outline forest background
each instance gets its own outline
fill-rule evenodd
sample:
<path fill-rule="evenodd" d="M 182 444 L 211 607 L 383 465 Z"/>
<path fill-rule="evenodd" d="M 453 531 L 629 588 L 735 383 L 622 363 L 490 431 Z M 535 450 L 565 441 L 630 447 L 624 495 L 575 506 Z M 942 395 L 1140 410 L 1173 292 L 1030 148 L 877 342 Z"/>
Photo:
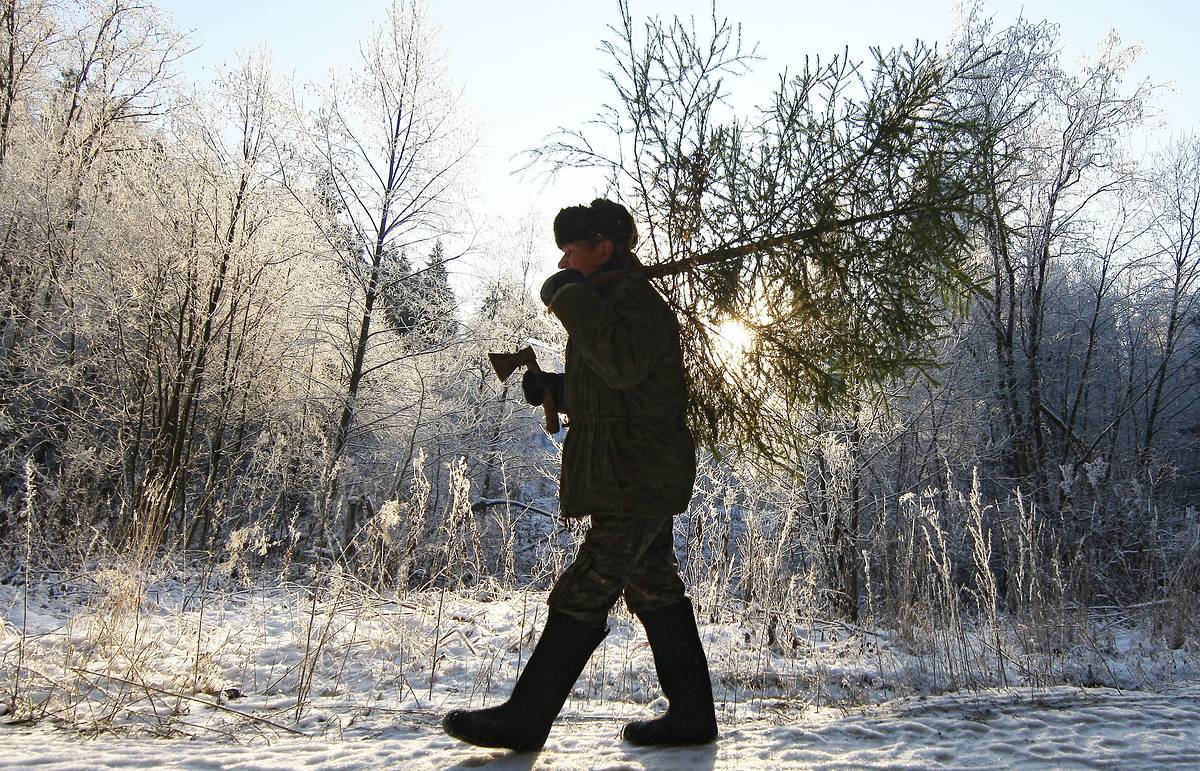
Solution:
<path fill-rule="evenodd" d="M 470 196 L 479 134 L 445 68 L 423 6 L 401 2 L 379 18 L 354 67 L 301 87 L 273 73 L 264 55 L 248 55 L 201 89 L 175 78 L 192 45 L 157 8 L 143 4 L 6 0 L 0 8 L 0 539 L 8 581 L 117 563 L 146 576 L 165 560 L 207 573 L 314 581 L 345 575 L 376 591 L 452 590 L 478 594 L 543 588 L 568 557 L 579 532 L 555 520 L 559 438 L 547 437 L 512 383 L 498 383 L 484 354 L 534 340 L 549 369 L 560 354 L 564 336 L 532 296 L 547 266 L 546 224 L 529 215 L 495 219 Z M 1060 29 L 1047 21 L 993 18 L 980 7 L 965 10 L 941 50 L 946 61 L 986 52 L 954 87 L 1005 119 L 968 252 L 979 285 L 966 304 L 947 299 L 933 342 L 937 366 L 786 412 L 790 444 L 769 457 L 715 440 L 703 451 L 695 498 L 676 526 L 681 566 L 702 613 L 739 612 L 774 641 L 777 626 L 804 615 L 890 628 L 943 647 L 965 624 L 1018 630 L 1015 641 L 997 634 L 979 650 L 999 661 L 1016 650 L 1058 651 L 1087 631 L 1097 609 L 1136 615 L 1165 648 L 1193 650 L 1200 638 L 1200 512 L 1197 502 L 1200 401 L 1200 140 L 1148 120 L 1157 84 L 1127 77 L 1137 52 L 1110 34 L 1086 60 L 1064 62 Z M 610 73 L 663 40 L 657 64 L 682 67 L 707 52 L 722 62 L 706 79 L 758 66 L 721 12 L 681 23 L 643 20 L 614 11 Z M 617 174 L 603 191 L 631 202 L 640 221 L 670 229 L 699 178 L 696 152 L 659 165 L 691 172 L 665 198 L 641 197 Z M 752 313 L 712 317 L 709 361 L 734 373 L 767 326 Z M 535 171 L 577 163 L 587 115 L 563 116 L 567 132 L 528 158 Z M 852 51 L 831 63 L 866 83 L 898 60 Z M 756 111 L 714 98 L 712 116 L 754 125 Z M 799 60 L 792 72 L 827 73 L 831 60 Z M 605 97 L 616 109 L 615 116 L 629 101 L 616 88 Z M 737 91 L 732 75 L 713 92 Z"/>

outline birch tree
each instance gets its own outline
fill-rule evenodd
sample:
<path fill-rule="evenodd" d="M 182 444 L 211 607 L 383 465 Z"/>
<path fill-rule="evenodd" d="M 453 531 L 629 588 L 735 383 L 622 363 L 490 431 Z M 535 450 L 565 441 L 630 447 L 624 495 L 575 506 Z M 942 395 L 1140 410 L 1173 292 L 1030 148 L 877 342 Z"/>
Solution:
<path fill-rule="evenodd" d="M 1144 427 L 1138 440 L 1138 454 L 1144 460 L 1153 450 L 1159 431 L 1175 417 L 1188 413 L 1196 404 L 1195 358 L 1200 352 L 1196 345 L 1200 308 L 1200 141 L 1192 134 L 1173 142 L 1158 160 L 1152 184 L 1155 217 L 1152 226 L 1154 248 L 1152 262 L 1162 315 L 1161 330 L 1157 342 L 1161 357 L 1152 374 Z"/>
<path fill-rule="evenodd" d="M 325 458 L 323 510 L 332 517 L 341 487 L 341 464 L 355 433 L 371 377 L 418 353 L 377 319 L 385 280 L 396 275 L 391 264 L 408 249 L 431 248 L 438 237 L 462 231 L 462 212 L 456 208 L 453 192 L 473 143 L 463 129 L 457 95 L 450 88 L 422 2 L 396 2 L 362 48 L 362 63 L 347 78 L 333 81 L 310 118 L 312 174 L 321 181 L 312 214 L 325 233 L 327 251 L 340 266 L 344 283 L 337 311 L 328 317 L 327 330 L 342 362 L 336 377 L 340 404 L 329 428 Z M 302 180 L 293 178 L 290 184 L 303 197 Z"/>
<path fill-rule="evenodd" d="M 994 342 L 995 392 L 1005 420 L 1003 458 L 1008 474 L 1022 481 L 1041 507 L 1050 509 L 1056 501 L 1051 489 L 1052 447 L 1070 441 L 1070 416 L 1061 416 L 1046 394 L 1047 312 L 1056 279 L 1066 274 L 1062 263 L 1098 254 L 1091 245 L 1104 239 L 1098 223 L 1120 209 L 1120 192 L 1133 189 L 1137 167 L 1120 153 L 1119 142 L 1140 120 L 1148 84 L 1124 88 L 1121 81 L 1137 52 L 1122 45 L 1114 35 L 1103 41 L 1096 55 L 1077 75 L 1063 71 L 1057 62 L 1057 29 L 1047 23 L 1036 25 L 1022 20 L 993 36 L 987 20 L 975 20 L 965 31 L 1001 54 L 977 71 L 973 80 L 989 120 L 1005 128 L 998 130 L 998 145 L 1005 153 L 985 155 L 982 165 L 986 214 L 983 226 L 992 279 L 987 311 Z M 1111 264 L 1100 276 L 1101 290 L 1115 268 Z M 1118 244 L 1128 240 L 1129 232 L 1111 232 Z M 1079 451 L 1080 441 L 1070 443 Z"/>

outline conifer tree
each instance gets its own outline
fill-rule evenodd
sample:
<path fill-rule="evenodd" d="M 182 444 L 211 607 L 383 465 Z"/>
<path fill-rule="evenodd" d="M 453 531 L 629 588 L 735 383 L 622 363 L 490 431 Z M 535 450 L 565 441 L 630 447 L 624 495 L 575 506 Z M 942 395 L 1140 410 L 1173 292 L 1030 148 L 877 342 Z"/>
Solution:
<path fill-rule="evenodd" d="M 424 342 L 430 345 L 443 345 L 453 337 L 457 326 L 455 315 L 456 298 L 450 285 L 446 264 L 448 260 L 443 242 L 438 239 L 427 259 L 425 267 L 415 276 L 415 284 L 419 298 L 417 310 L 417 322 L 421 329 Z"/>
<path fill-rule="evenodd" d="M 410 349 L 416 350 L 443 345 L 452 338 L 457 325 L 455 317 L 456 299 L 449 282 L 444 245 L 439 238 L 423 267 L 415 271 L 404 252 L 392 250 L 386 255 L 381 271 L 380 298 L 389 326 L 398 334 L 406 338 Z"/>
<path fill-rule="evenodd" d="M 561 129 L 530 156 L 553 173 L 570 168 L 602 169 L 608 177 L 609 194 L 629 202 L 641 229 L 640 259 L 681 320 L 692 388 L 694 426 L 710 446 L 758 451 L 772 458 L 788 457 L 796 447 L 792 417 L 800 408 L 849 406 L 881 394 L 890 383 L 935 370 L 934 344 L 946 317 L 963 311 L 970 293 L 981 291 L 969 249 L 979 204 L 978 159 L 996 130 L 961 88 L 982 57 L 978 52 L 952 59 L 919 42 L 909 49 L 872 50 L 870 64 L 855 63 L 846 52 L 829 60 L 810 59 L 794 74 L 784 72 L 770 101 L 753 116 L 728 118 L 727 83 L 755 60 L 742 47 L 739 28 L 712 12 L 708 32 L 698 33 L 694 22 L 649 20 L 638 30 L 623 0 L 619 2 L 621 20 L 603 46 L 613 65 L 605 74 L 616 95 L 584 129 Z"/>
<path fill-rule="evenodd" d="M 390 249 L 385 252 L 381 267 L 380 300 L 388 325 L 398 335 L 407 336 L 412 333 L 418 322 L 418 297 L 411 287 L 413 273 L 411 264 L 406 254 L 402 250 Z"/>

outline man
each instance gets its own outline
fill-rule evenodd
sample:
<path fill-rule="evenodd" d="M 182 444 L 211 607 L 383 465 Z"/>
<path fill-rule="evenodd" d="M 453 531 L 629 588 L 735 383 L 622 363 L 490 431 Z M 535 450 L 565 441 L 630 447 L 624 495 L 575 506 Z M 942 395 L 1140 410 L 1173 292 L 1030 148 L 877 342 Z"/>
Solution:
<path fill-rule="evenodd" d="M 622 735 L 640 745 L 708 743 L 716 739 L 717 728 L 707 662 L 674 554 L 673 516 L 687 509 L 695 477 L 695 446 L 686 424 L 687 394 L 677 319 L 644 275 L 632 250 L 638 238 L 632 217 L 622 205 L 599 198 L 588 205 L 563 208 L 554 220 L 555 239 L 563 254 L 556 273 L 542 287 L 541 298 L 569 332 L 564 374 L 526 372 L 522 385 L 528 402 L 539 406 L 550 389 L 558 409 L 570 418 L 563 451 L 560 495 L 564 517 L 591 517 L 590 526 L 575 560 L 557 580 L 549 596 L 547 624 L 507 703 L 490 709 L 447 713 L 442 725 L 448 734 L 475 745 L 527 751 L 540 748 L 580 673 L 607 632 L 607 615 L 621 595 L 646 628 L 661 686 L 670 709 L 658 719 L 629 723 Z"/>

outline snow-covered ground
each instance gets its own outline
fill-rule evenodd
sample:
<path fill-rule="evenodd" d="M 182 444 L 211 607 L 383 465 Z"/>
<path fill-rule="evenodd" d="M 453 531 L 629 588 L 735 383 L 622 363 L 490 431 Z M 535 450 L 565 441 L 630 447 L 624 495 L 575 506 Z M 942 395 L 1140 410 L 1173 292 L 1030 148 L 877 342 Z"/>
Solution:
<path fill-rule="evenodd" d="M 376 768 L 394 764 L 413 768 L 488 767 L 505 768 L 1048 767 L 1157 768 L 1171 764 L 1200 767 L 1200 688 L 1193 654 L 1154 648 L 1138 628 L 1113 622 L 1075 648 L 1008 662 L 994 673 L 966 654 L 941 657 L 923 641 L 831 625 L 797 624 L 770 640 L 753 614 L 728 612 L 702 627 L 712 666 L 723 736 L 712 748 L 645 750 L 620 742 L 621 723 L 665 707 L 657 694 L 650 652 L 634 618 L 615 613 L 610 634 L 589 665 L 543 753 L 517 755 L 471 748 L 443 735 L 437 723 L 446 709 L 494 703 L 505 697 L 545 618 L 544 594 L 500 592 L 468 598 L 441 591 L 382 598 L 346 580 L 331 580 L 318 593 L 296 587 L 200 589 L 195 580 L 159 577 L 149 583 L 123 571 L 107 571 L 87 580 L 41 581 L 26 596 L 21 587 L 0 586 L 0 714 L 17 692 L 17 714 L 0 718 L 0 768 L 180 767 L 185 768 Z M 1040 687 L 1051 675 L 1075 686 Z"/>
<path fill-rule="evenodd" d="M 542 753 L 523 755 L 468 747 L 440 733 L 435 713 L 394 714 L 384 711 L 319 737 L 240 737 L 236 740 L 85 739 L 45 728 L 0 728 L 0 768 L 78 769 L 91 768 L 293 769 L 298 768 L 562 768 L 632 769 L 777 768 L 1079 768 L 1144 769 L 1200 767 L 1200 688 L 1186 687 L 1157 694 L 1061 688 L 1021 694 L 989 692 L 903 700 L 885 706 L 842 714 L 831 709 L 723 722 L 720 742 L 704 748 L 640 749 L 620 742 L 620 719 L 574 711 L 560 719 Z"/>

